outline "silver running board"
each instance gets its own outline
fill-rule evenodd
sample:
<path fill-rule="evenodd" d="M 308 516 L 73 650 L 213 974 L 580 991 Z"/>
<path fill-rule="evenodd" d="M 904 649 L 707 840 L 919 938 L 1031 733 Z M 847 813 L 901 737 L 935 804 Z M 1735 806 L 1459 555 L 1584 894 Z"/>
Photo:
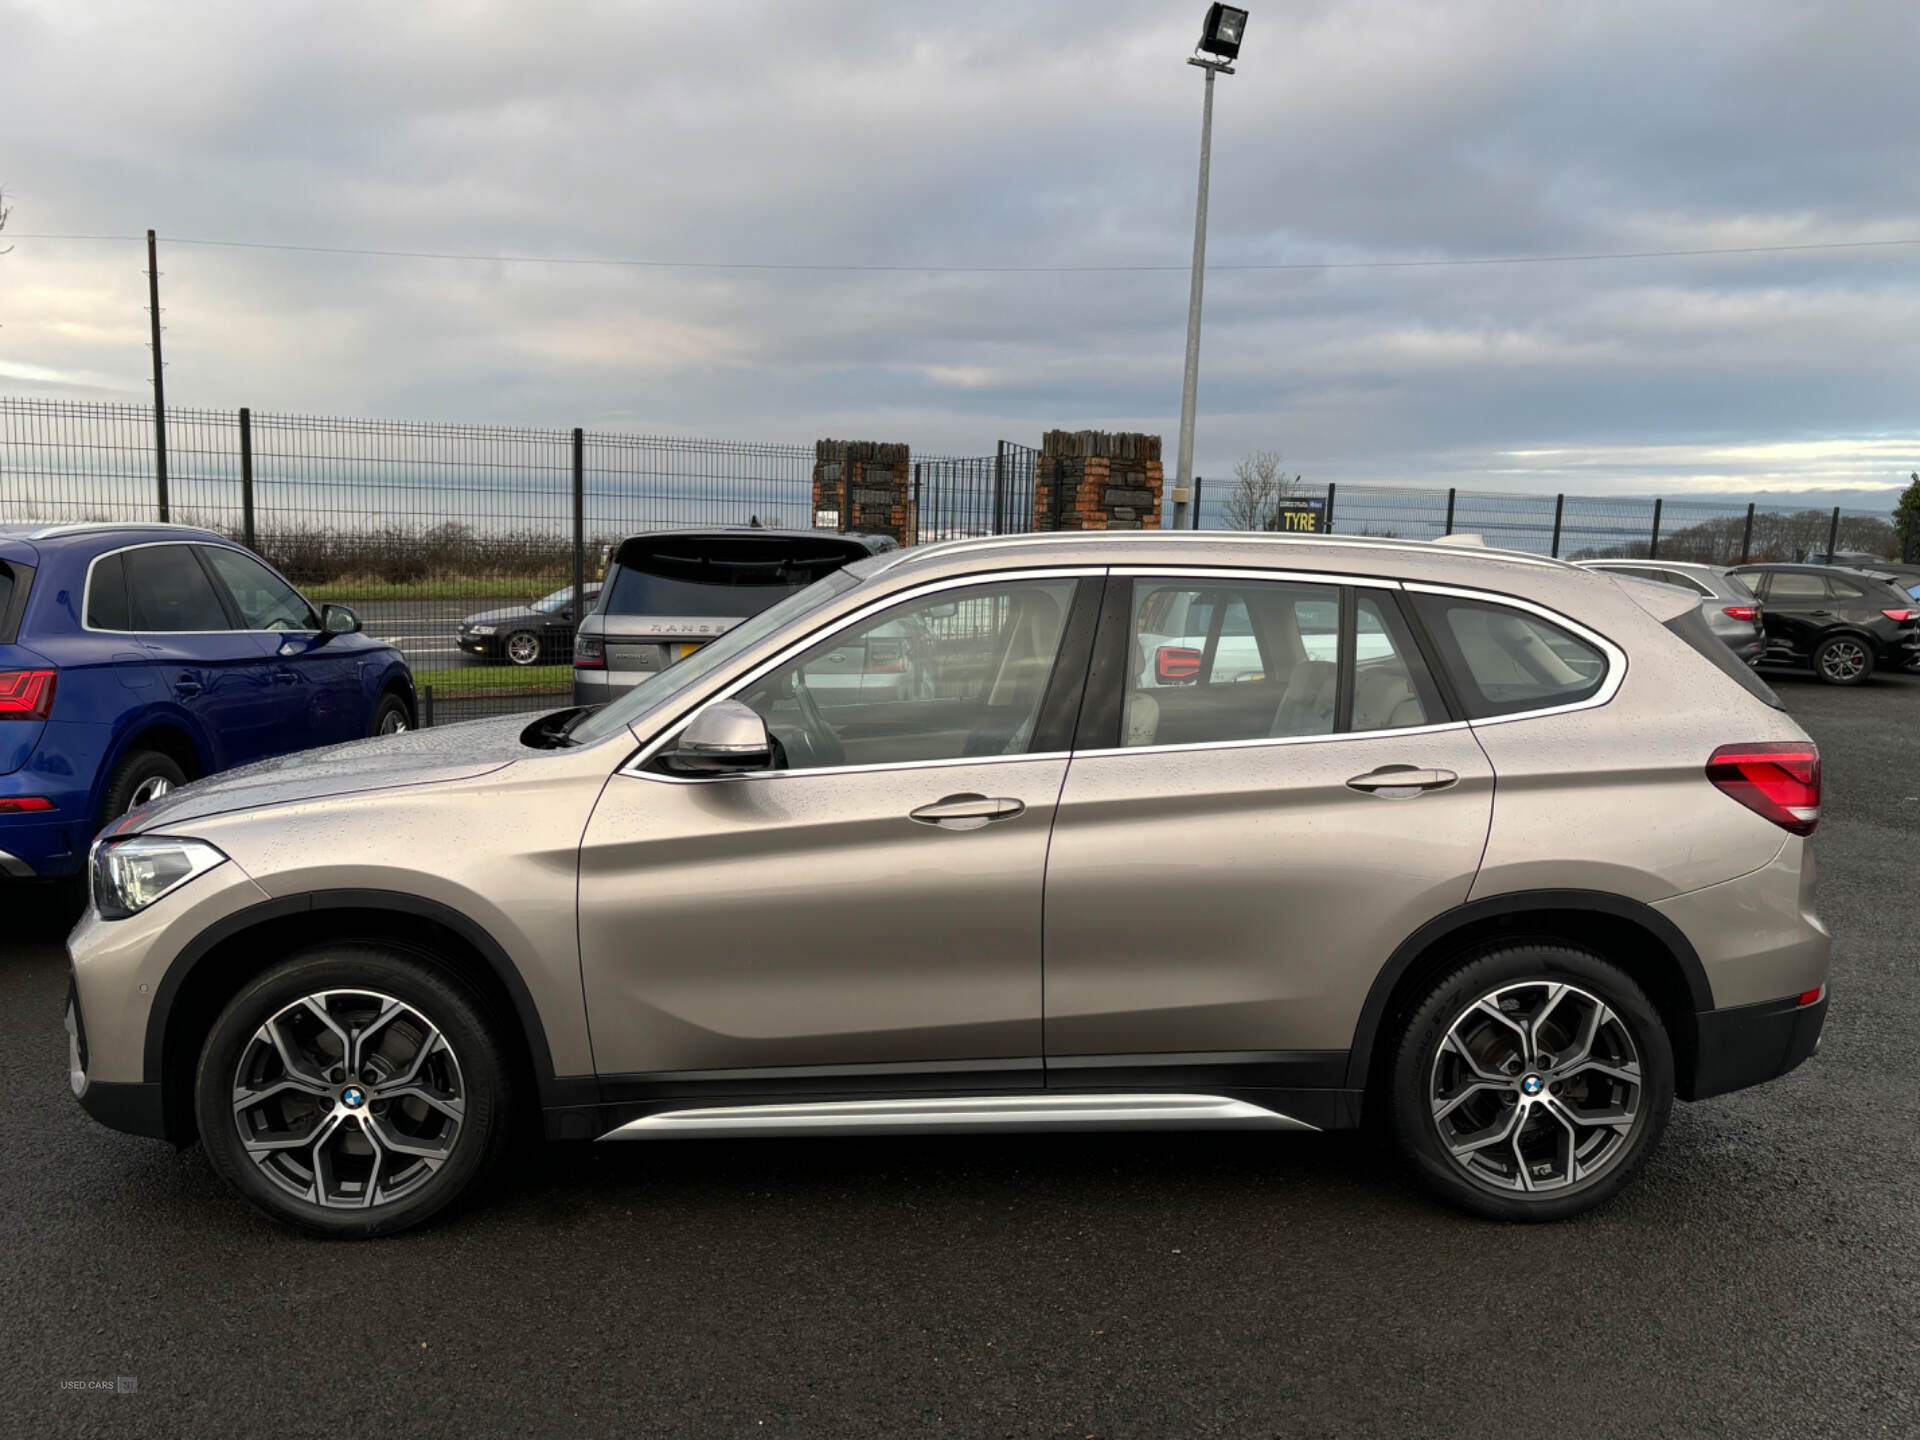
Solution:
<path fill-rule="evenodd" d="M 604 1141 L 796 1135 L 918 1134 L 950 1130 L 1005 1133 L 1118 1129 L 1248 1129 L 1311 1131 L 1318 1127 L 1249 1102 L 1217 1096 L 1173 1094 L 1106 1094 L 1098 1095 L 1036 1095 L 839 1101 L 690 1108 L 659 1112 L 627 1123 L 600 1137 Z"/>

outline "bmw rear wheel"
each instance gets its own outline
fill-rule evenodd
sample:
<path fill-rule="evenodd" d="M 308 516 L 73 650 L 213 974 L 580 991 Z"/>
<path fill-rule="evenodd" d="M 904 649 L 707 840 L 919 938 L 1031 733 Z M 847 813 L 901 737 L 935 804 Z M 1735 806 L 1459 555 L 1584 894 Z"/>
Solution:
<path fill-rule="evenodd" d="M 1392 1074 L 1392 1111 L 1400 1147 L 1419 1175 L 1449 1201 L 1477 1215 L 1508 1220 L 1564 1219 L 1603 1204 L 1631 1182 L 1651 1152 L 1670 1111 L 1674 1083 L 1671 1044 L 1657 1013 L 1633 980 L 1601 957 L 1572 947 L 1528 944 L 1495 949 L 1454 968 L 1429 989 L 1408 1021 Z"/>
<path fill-rule="evenodd" d="M 248 985 L 217 1020 L 202 1054 L 195 1090 L 199 1131 L 215 1170 L 250 1202 L 276 1219 L 316 1233 L 346 1237 L 372 1237 L 417 1225 L 452 1202 L 497 1159 L 507 1137 L 510 1076 L 484 1003 L 444 970 L 421 957 L 366 944 L 319 948 L 280 964 Z"/>

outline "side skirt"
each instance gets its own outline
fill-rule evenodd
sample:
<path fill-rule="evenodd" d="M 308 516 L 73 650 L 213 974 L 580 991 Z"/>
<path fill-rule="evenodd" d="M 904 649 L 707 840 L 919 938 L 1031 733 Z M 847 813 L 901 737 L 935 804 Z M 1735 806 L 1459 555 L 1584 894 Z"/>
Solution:
<path fill-rule="evenodd" d="M 1209 1095 L 1108 1093 L 1079 1095 L 1059 1094 L 853 1100 L 701 1107 L 663 1110 L 629 1121 L 599 1137 L 603 1140 L 642 1140 L 684 1138 L 920 1134 L 962 1129 L 978 1133 L 1027 1133 L 1041 1131 L 1249 1129 L 1311 1131 L 1319 1127 L 1243 1099 Z"/>

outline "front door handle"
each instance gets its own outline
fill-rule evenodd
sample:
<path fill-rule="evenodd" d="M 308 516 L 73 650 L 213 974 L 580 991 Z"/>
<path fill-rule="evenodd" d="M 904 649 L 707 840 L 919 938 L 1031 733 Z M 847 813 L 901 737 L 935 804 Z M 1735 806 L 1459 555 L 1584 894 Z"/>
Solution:
<path fill-rule="evenodd" d="M 1351 778 L 1346 783 L 1349 788 L 1389 798 L 1402 798 L 1448 787 L 1457 783 L 1459 778 L 1455 772 L 1442 769 L 1424 769 L 1407 766 L 1382 766 L 1371 772 Z"/>
<path fill-rule="evenodd" d="M 949 796 L 911 811 L 909 818 L 917 822 L 951 830 L 971 830 L 981 828 L 992 822 L 1010 819 L 1022 813 L 1025 807 L 1020 800 L 1008 797 L 991 798 L 976 794 L 966 793 Z"/>
<path fill-rule="evenodd" d="M 281 684 L 292 685 L 297 683 L 297 674 L 289 668 L 283 666 L 274 671 L 274 678 L 276 682 Z"/>
<path fill-rule="evenodd" d="M 1819 609 L 1808 612 L 1811 617 L 1820 618 L 1826 618 L 1831 616 L 1832 612 L 1824 609 Z"/>
<path fill-rule="evenodd" d="M 179 698 L 187 699 L 202 693 L 203 685 L 189 674 L 183 673 L 177 678 L 173 688 L 175 693 Z"/>

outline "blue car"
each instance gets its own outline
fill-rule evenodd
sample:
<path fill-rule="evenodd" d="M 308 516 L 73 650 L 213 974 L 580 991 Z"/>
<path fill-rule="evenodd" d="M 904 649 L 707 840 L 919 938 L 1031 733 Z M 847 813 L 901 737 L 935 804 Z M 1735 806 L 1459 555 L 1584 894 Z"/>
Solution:
<path fill-rule="evenodd" d="M 108 821 L 202 775 L 289 752 L 407 729 L 415 722 L 411 672 L 396 648 L 361 635 L 359 617 L 342 605 L 315 607 L 252 553 L 210 531 L 175 525 L 0 525 L 0 875 L 26 880 L 80 871 L 93 837 Z"/>

